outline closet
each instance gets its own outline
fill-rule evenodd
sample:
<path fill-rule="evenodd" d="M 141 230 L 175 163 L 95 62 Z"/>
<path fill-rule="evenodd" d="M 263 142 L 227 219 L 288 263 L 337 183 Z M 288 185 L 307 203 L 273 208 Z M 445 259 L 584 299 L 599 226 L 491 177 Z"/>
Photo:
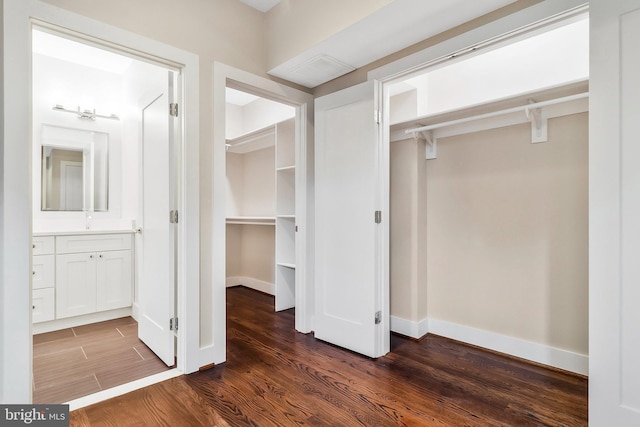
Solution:
<path fill-rule="evenodd" d="M 295 307 L 296 261 L 296 141 L 294 108 L 261 98 L 250 97 L 248 102 L 228 103 L 226 171 L 227 183 L 226 253 L 227 287 L 241 285 L 275 296 L 275 310 L 283 310 Z M 238 91 L 228 89 L 229 99 L 233 100 Z"/>
<path fill-rule="evenodd" d="M 588 19 L 580 17 L 519 41 L 416 73 L 390 87 L 390 310 L 392 331 L 418 338 L 429 332 L 584 374 L 588 340 L 588 117 L 589 106 Z M 539 353 L 522 349 L 512 343 L 513 338 L 527 343 Z"/>

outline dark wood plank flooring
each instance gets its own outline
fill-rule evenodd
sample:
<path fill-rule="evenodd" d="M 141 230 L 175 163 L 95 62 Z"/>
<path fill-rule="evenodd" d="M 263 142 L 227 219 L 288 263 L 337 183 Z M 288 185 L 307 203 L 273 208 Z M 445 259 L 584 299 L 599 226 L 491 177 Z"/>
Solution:
<path fill-rule="evenodd" d="M 130 317 L 118 319 L 36 335 L 33 338 L 33 403 L 52 404 L 65 402 L 157 373 L 169 369 L 137 337 L 137 322 Z"/>
<path fill-rule="evenodd" d="M 294 331 L 294 310 L 274 314 L 272 297 L 238 286 L 227 291 L 227 329 L 228 351 L 226 363 L 206 371 L 176 378 L 108 401 L 75 411 L 71 415 L 71 425 L 126 426 L 130 425 L 205 426 L 279 426 L 300 425 L 323 426 L 486 426 L 578 426 L 587 424 L 587 380 L 582 377 L 535 365 L 430 334 L 419 341 L 392 335 L 392 350 L 387 356 L 374 360 L 349 352 Z"/>

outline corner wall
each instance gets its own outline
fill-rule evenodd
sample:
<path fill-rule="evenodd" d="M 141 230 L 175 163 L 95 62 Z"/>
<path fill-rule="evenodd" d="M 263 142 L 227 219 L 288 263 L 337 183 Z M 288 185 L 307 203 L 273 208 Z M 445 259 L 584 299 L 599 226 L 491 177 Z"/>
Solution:
<path fill-rule="evenodd" d="M 396 322 L 401 319 L 418 322 L 427 316 L 427 239 L 426 226 L 427 188 L 426 173 L 427 163 L 424 158 L 425 142 L 420 140 L 409 139 L 392 143 L 390 147 L 391 152 L 390 179 L 390 207 L 391 211 L 390 240 L 390 314 Z M 421 336 L 420 331 L 415 330 L 412 336 Z"/>

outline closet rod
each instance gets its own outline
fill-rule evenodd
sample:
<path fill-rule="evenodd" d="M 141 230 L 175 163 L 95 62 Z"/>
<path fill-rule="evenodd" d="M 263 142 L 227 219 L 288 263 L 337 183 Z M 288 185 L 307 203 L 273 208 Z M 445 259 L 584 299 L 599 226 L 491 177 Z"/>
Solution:
<path fill-rule="evenodd" d="M 405 134 L 409 134 L 437 129 L 438 128 L 460 124 L 468 122 L 516 112 L 527 111 L 548 106 L 585 98 L 588 98 L 589 92 L 582 93 L 554 99 L 546 101 L 536 102 L 521 106 L 478 115 L 440 123 L 405 130 Z"/>

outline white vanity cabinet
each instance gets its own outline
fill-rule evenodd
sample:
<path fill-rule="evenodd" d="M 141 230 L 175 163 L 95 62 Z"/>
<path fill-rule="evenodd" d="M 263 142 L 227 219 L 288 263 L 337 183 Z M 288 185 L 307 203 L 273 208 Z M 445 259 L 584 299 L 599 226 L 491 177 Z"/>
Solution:
<path fill-rule="evenodd" d="M 39 236 L 32 239 L 32 319 L 34 323 L 52 320 L 55 318 L 55 244 L 53 236 Z"/>
<path fill-rule="evenodd" d="M 132 259 L 131 242 L 132 238 L 130 234 L 105 234 L 103 235 L 68 235 L 56 237 L 56 319 L 59 319 L 130 306 L 132 302 Z"/>

